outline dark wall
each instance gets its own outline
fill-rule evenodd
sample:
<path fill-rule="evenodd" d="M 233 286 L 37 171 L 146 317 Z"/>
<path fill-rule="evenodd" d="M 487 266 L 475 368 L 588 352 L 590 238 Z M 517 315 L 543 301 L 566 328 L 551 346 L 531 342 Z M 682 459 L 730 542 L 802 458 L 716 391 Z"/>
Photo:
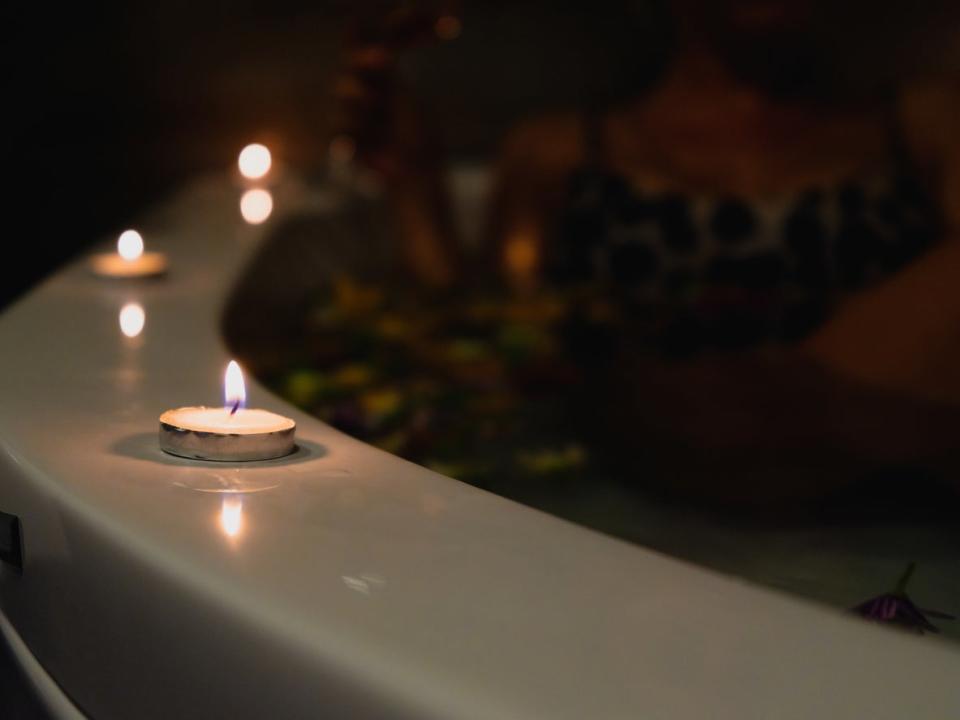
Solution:
<path fill-rule="evenodd" d="M 119 17 L 100 11 L 9 4 L 4 11 L 2 55 L 3 76 L 2 165 L 7 182 L 3 212 L 6 260 L 2 265 L 1 303 L 16 295 L 48 268 L 63 258 L 92 228 L 102 225 L 111 214 L 108 205 L 125 206 L 137 192 L 136 183 L 125 182 L 132 158 L 126 151 L 136 119 L 124 113 L 122 99 L 132 81 L 119 44 L 109 40 L 120 26 Z"/>
<path fill-rule="evenodd" d="M 2 206 L 6 259 L 0 263 L 0 309 L 75 253 L 129 225 L 143 208 L 198 171 L 230 166 L 243 143 L 262 138 L 288 162 L 308 169 L 323 159 L 332 116 L 329 89 L 348 18 L 400 0 L 294 0 L 172 1 L 115 5 L 79 3 L 6 3 L 0 13 L 0 58 L 2 62 L 0 156 L 6 183 Z M 459 39 L 410 53 L 403 66 L 411 87 L 453 155 L 489 155 L 503 131 L 522 116 L 547 109 L 596 107 L 643 89 L 657 73 L 669 53 L 670 34 L 663 0 L 595 0 L 571 4 L 542 0 L 478 0 L 463 2 L 463 32 Z M 833 27 L 845 48 L 864 32 L 872 16 L 861 14 L 855 28 Z M 937 53 L 932 64 L 942 66 L 948 62 Z"/>
<path fill-rule="evenodd" d="M 0 156 L 7 187 L 2 204 L 6 258 L 0 265 L 0 307 L 4 306 L 60 264 L 96 240 L 122 229 L 147 205 L 192 174 L 232 163 L 238 149 L 252 138 L 281 138 L 310 155 L 327 117 L 324 87 L 336 51 L 336 28 L 326 7 L 308 3 L 240 3 L 150 3 L 112 7 L 89 4 L 8 3 L 2 12 L 2 116 Z"/>
<path fill-rule="evenodd" d="M 0 308 L 70 257 L 131 223 L 139 211 L 194 173 L 231 164 L 239 147 L 253 139 L 264 139 L 289 162 L 308 167 L 321 161 L 332 117 L 328 90 L 347 18 L 371 9 L 363 2 L 289 0 L 214 2 L 177 0 L 123 5 L 8 3 L 2 11 L 3 113 L 0 153 L 8 186 L 3 204 L 6 247 L 17 247 L 18 261 L 0 263 Z M 459 41 L 411 56 L 412 84 L 454 152 L 490 152 L 503 128 L 535 107 L 569 105 L 606 86 L 585 87 L 585 78 L 632 77 L 638 58 L 646 64 L 652 37 L 623 8 L 643 5 L 613 0 L 574 7 L 537 0 L 512 1 L 466 2 L 464 32 Z M 617 45 L 635 61 L 628 67 L 619 62 L 596 73 L 596 49 Z M 622 41 L 611 44 L 602 34 L 613 31 Z"/>

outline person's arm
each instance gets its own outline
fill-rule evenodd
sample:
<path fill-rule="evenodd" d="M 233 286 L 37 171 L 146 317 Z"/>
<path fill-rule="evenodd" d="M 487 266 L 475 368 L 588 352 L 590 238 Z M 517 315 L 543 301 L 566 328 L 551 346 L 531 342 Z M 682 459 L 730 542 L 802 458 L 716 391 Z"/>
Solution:
<path fill-rule="evenodd" d="M 960 408 L 906 397 L 844 378 L 795 348 L 770 348 L 738 352 L 711 353 L 687 362 L 667 363 L 641 353 L 625 352 L 613 371 L 594 381 L 604 389 L 591 399 L 596 424 L 600 415 L 612 439 L 635 452 L 644 471 L 637 480 L 661 489 L 710 502 L 742 506 L 814 500 L 881 469 L 912 468 L 935 474 L 960 489 L 955 479 L 960 469 L 960 452 L 955 435 L 960 425 Z"/>
<path fill-rule="evenodd" d="M 346 52 L 343 70 L 335 82 L 334 93 L 337 104 L 336 135 L 348 138 L 353 147 L 354 160 L 373 171 L 381 182 L 404 258 L 412 273 L 428 286 L 443 287 L 453 283 L 460 268 L 458 243 L 443 175 L 444 157 L 437 136 L 426 129 L 413 99 L 400 81 L 397 66 L 398 56 L 405 46 L 418 44 L 420 36 L 431 37 L 431 15 L 411 11 L 396 13 L 383 21 L 384 27 L 376 41 L 355 39 Z"/>
<path fill-rule="evenodd" d="M 522 123 L 512 130 L 504 140 L 498 160 L 485 237 L 489 254 L 487 266 L 490 272 L 501 274 L 515 289 L 524 290 L 536 286 L 540 280 L 547 233 L 563 202 L 566 180 L 582 156 L 580 124 L 575 116 L 551 116 Z"/>
<path fill-rule="evenodd" d="M 802 351 L 832 370 L 852 379 L 909 396 L 960 405 L 960 243 L 953 235 L 920 259 L 883 283 L 848 300 L 824 326 L 803 345 Z"/>
<path fill-rule="evenodd" d="M 887 281 L 850 299 L 805 346 L 804 350 L 835 371 L 861 381 L 917 397 L 960 405 L 960 379 L 956 370 L 960 365 L 960 139 L 955 131 L 960 121 L 960 94 L 947 88 L 918 88 L 904 93 L 901 105 L 902 124 L 915 166 L 925 177 L 942 210 L 945 227 L 941 244 Z"/>
<path fill-rule="evenodd" d="M 438 288 L 450 287 L 463 272 L 463 265 L 440 155 L 437 149 L 422 145 L 418 154 L 399 163 L 395 171 L 383 176 L 387 199 L 396 231 L 402 244 L 403 256 L 407 265 L 416 276 L 428 286 Z"/>

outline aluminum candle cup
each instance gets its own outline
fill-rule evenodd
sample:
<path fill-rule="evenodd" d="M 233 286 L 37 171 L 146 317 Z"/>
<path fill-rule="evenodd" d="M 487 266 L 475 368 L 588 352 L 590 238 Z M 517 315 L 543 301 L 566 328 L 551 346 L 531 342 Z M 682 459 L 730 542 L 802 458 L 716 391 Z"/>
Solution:
<path fill-rule="evenodd" d="M 119 279 L 130 279 L 156 277 L 165 274 L 168 266 L 166 258 L 163 254 L 154 252 L 145 253 L 135 260 L 129 261 L 113 253 L 104 253 L 93 256 L 90 261 L 91 272 L 100 277 Z"/>
<path fill-rule="evenodd" d="M 243 408 L 246 398 L 245 384 L 239 365 L 231 360 L 227 367 L 224 379 L 224 407 L 186 407 L 164 412 L 160 417 L 159 442 L 162 450 L 171 454 L 192 459 L 219 461 L 243 461 L 266 460 L 284 456 L 293 452 L 296 425 L 293 420 L 265 410 Z"/>
<path fill-rule="evenodd" d="M 160 417 L 159 441 L 162 450 L 173 455 L 194 459 L 217 461 L 248 461 L 272 459 L 290 454 L 294 449 L 296 423 L 291 419 L 261 409 L 239 409 L 231 415 L 231 408 L 185 407 L 164 412 Z"/>
<path fill-rule="evenodd" d="M 156 252 L 145 252 L 142 236 L 136 230 L 126 230 L 118 237 L 117 253 L 103 253 L 95 255 L 90 259 L 90 268 L 93 273 L 101 277 L 117 279 L 129 279 L 155 277 L 164 274 L 167 269 L 167 260 L 164 254 Z"/>

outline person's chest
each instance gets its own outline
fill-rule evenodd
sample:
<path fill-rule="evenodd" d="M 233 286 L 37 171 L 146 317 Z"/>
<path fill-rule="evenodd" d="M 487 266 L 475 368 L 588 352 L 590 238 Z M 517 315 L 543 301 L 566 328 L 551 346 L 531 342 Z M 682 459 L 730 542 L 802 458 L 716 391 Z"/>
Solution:
<path fill-rule="evenodd" d="M 816 116 L 811 112 L 755 114 L 746 118 L 728 118 L 714 108 L 692 106 L 670 118 L 661 112 L 645 116 L 611 117 L 605 128 L 605 161 L 611 170 L 645 187 L 674 192 L 695 192 L 758 198 L 791 194 L 812 187 L 832 185 L 888 162 L 891 154 L 888 126 L 880 119 L 863 115 Z"/>

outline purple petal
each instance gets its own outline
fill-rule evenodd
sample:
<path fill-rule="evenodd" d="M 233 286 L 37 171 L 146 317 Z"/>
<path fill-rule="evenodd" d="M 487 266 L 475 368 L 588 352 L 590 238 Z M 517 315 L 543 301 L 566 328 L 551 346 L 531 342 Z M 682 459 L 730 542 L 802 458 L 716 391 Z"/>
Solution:
<path fill-rule="evenodd" d="M 884 598 L 883 605 L 882 620 L 889 621 L 895 618 L 898 612 L 898 600 L 889 596 Z"/>
<path fill-rule="evenodd" d="M 898 621 L 911 627 L 921 628 L 936 633 L 940 631 L 927 620 L 927 619 L 906 596 L 899 604 L 897 616 Z"/>

